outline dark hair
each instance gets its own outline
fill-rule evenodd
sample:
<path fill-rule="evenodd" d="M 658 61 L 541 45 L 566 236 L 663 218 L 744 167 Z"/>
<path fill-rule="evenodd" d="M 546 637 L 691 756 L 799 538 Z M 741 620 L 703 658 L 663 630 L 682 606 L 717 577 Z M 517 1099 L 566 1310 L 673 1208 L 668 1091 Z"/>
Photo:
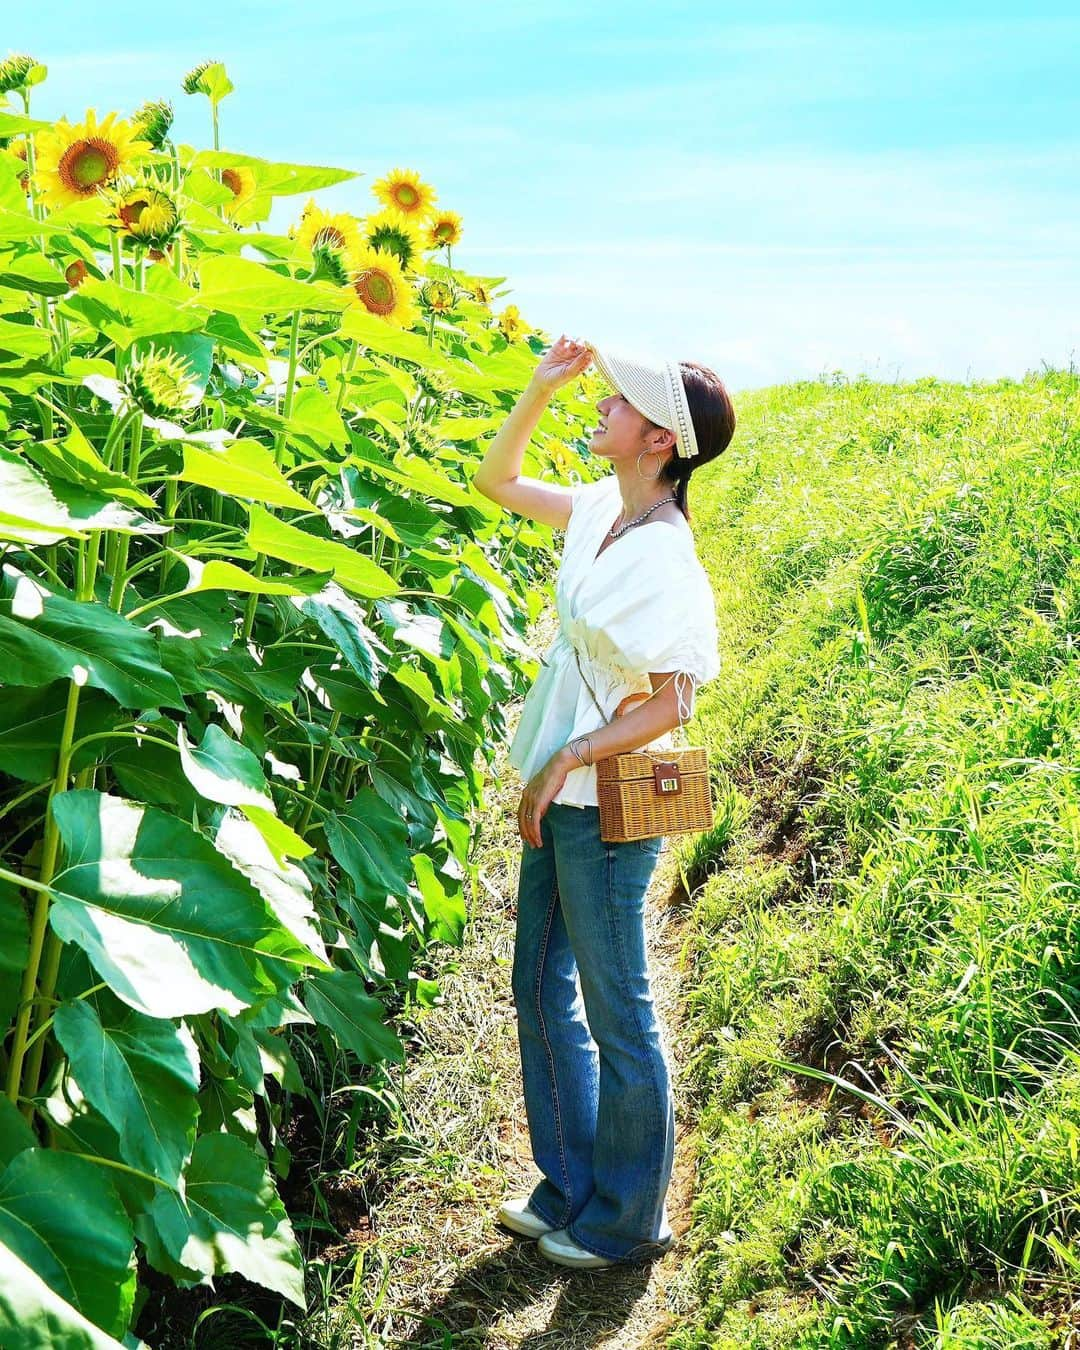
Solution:
<path fill-rule="evenodd" d="M 713 370 L 696 362 L 680 362 L 688 403 L 698 447 L 698 454 L 687 459 L 673 451 L 657 481 L 674 485 L 676 504 L 688 521 L 690 517 L 687 495 L 687 483 L 692 473 L 721 454 L 730 444 L 736 428 L 736 418 L 733 403 L 724 384 Z M 660 430 L 665 429 L 643 417 L 647 427 Z"/>

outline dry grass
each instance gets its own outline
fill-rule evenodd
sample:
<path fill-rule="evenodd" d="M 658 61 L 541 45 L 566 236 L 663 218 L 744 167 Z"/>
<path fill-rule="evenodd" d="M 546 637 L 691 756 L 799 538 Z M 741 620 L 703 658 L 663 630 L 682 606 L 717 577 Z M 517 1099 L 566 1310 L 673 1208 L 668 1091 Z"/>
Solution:
<path fill-rule="evenodd" d="M 695 1184 L 685 1096 L 680 1089 L 679 1016 L 684 888 L 669 845 L 658 862 L 647 908 L 650 967 L 675 1085 L 677 1132 L 675 1170 L 666 1205 L 676 1241 L 666 1255 L 643 1266 L 572 1272 L 544 1260 L 533 1241 L 508 1234 L 494 1218 L 502 1199 L 531 1190 L 541 1175 L 532 1160 L 524 1107 L 515 1015 L 510 989 L 520 837 L 517 830 L 518 774 L 504 761 L 504 749 L 490 776 L 490 799 L 474 845 L 480 883 L 470 905 L 468 936 L 457 969 L 441 977 L 444 1003 L 426 1013 L 420 1027 L 426 1046 L 411 1059 L 404 1096 L 408 1149 L 399 1140 L 382 1177 L 370 1232 L 356 1254 L 356 1275 L 348 1310 L 352 1334 L 334 1336 L 335 1343 L 385 1347 L 583 1347 L 634 1347 L 658 1344 L 689 1296 L 678 1281 Z M 540 651 L 554 633 L 555 616 L 547 612 L 538 622 L 531 639 Z M 521 706 L 508 710 L 512 730 Z"/>

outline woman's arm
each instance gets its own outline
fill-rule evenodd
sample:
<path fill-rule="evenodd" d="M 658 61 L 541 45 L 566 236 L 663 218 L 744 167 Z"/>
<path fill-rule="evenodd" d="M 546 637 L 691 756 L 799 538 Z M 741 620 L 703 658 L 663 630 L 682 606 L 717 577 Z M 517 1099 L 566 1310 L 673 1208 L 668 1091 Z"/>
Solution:
<path fill-rule="evenodd" d="M 592 763 L 618 753 L 634 750 L 649 744 L 677 726 L 689 716 L 687 701 L 692 712 L 692 695 L 686 701 L 685 684 L 691 677 L 682 672 L 650 673 L 649 677 L 654 689 L 653 695 L 624 715 L 615 717 L 608 723 L 595 731 L 587 733 L 588 745 L 580 738 L 574 738 L 578 749 L 586 763 Z M 582 766 L 568 744 L 556 752 L 560 762 L 571 770 Z M 684 679 L 682 718 L 680 719 L 678 688 L 680 674 Z"/>
<path fill-rule="evenodd" d="M 572 489 L 520 475 L 524 454 L 533 433 L 554 392 L 582 372 L 592 356 L 579 344 L 570 342 L 564 335 L 547 352 L 486 451 L 484 458 L 472 477 L 472 484 L 481 494 L 509 509 L 556 528 L 565 528 L 569 520 L 573 493 Z"/>

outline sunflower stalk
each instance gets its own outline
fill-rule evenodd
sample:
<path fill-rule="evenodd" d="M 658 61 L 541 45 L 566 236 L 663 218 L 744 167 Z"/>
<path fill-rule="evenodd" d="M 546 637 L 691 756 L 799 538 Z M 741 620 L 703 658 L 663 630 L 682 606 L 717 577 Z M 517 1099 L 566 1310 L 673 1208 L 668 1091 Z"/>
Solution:
<path fill-rule="evenodd" d="M 47 801 L 41 863 L 35 889 L 37 893 L 31 925 L 29 950 L 20 992 L 20 1002 L 8 1066 L 6 1093 L 12 1103 L 32 1097 L 38 1085 L 44 1042 L 39 1040 L 30 1061 L 26 1061 L 29 1034 L 46 940 L 47 924 L 51 895 L 49 889 L 55 870 L 59 847 L 59 832 L 51 809 L 54 796 L 67 790 L 80 692 L 80 685 L 70 680 L 55 774 Z M 101 531 L 93 531 L 88 539 L 79 543 L 76 565 L 77 586 L 76 600 L 87 603 L 94 596 Z M 58 968 L 60 943 L 54 934 L 50 934 L 40 994 L 51 998 Z M 24 1101 L 23 1111 L 30 1120 L 34 1112 L 33 1101 Z"/>
<path fill-rule="evenodd" d="M 297 308 L 293 313 L 290 329 L 286 383 L 281 412 L 283 419 L 287 420 L 292 410 L 298 360 L 300 325 L 303 311 Z M 249 640 L 252 629 L 259 595 L 252 591 L 246 603 L 243 626 L 243 640 Z M 273 448 L 274 458 L 278 460 L 285 441 L 286 432 L 283 428 L 276 434 Z M 266 562 L 265 555 L 259 552 L 256 559 L 256 576 L 260 577 L 264 574 Z"/>

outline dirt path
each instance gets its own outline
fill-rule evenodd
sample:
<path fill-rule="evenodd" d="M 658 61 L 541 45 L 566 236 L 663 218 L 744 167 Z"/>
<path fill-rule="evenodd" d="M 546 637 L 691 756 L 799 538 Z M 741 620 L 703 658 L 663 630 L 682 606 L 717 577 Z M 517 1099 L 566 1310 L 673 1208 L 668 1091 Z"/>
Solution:
<path fill-rule="evenodd" d="M 495 1212 L 504 1197 L 529 1192 L 541 1175 L 532 1160 L 523 1100 L 515 1016 L 510 989 L 520 837 L 516 825 L 519 777 L 502 752 L 490 775 L 490 803 L 475 849 L 482 884 L 468 905 L 471 920 L 457 970 L 440 977 L 445 1002 L 424 1015 L 419 1032 L 424 1041 L 406 1073 L 404 1129 L 382 1143 L 374 1169 L 380 1194 L 372 1197 L 371 1231 L 359 1248 L 349 1316 L 352 1335 L 336 1344 L 388 1347 L 558 1347 L 562 1349 L 658 1346 L 690 1294 L 679 1286 L 695 1184 L 680 1060 L 679 1012 L 681 948 L 686 896 L 671 852 L 666 845 L 655 872 L 647 906 L 650 971 L 675 1085 L 677 1130 L 674 1174 L 666 1205 L 676 1242 L 665 1256 L 644 1266 L 573 1272 L 544 1260 L 531 1240 L 512 1236 L 496 1223 Z M 539 652 L 554 633 L 554 615 L 544 615 L 530 637 Z M 520 711 L 519 705 L 507 710 L 512 733 Z"/>

